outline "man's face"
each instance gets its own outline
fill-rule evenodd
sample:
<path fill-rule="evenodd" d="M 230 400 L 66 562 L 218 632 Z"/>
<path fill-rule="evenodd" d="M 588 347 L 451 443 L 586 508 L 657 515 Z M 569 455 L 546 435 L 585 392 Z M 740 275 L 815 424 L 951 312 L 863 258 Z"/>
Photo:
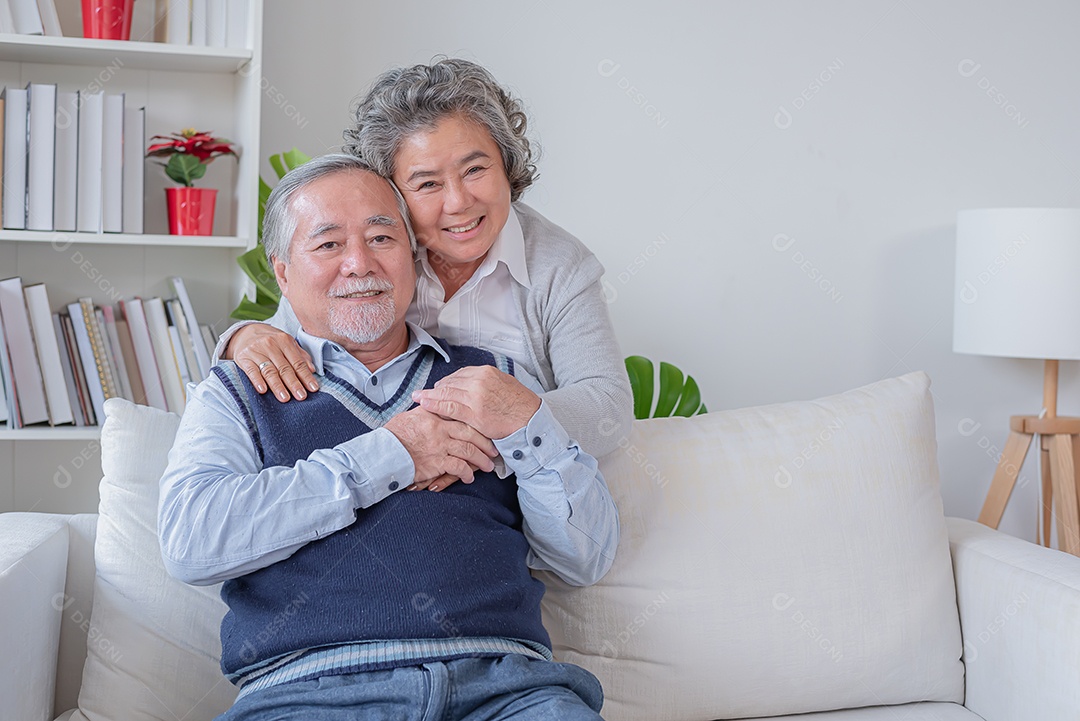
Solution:
<path fill-rule="evenodd" d="M 408 236 L 395 196 L 388 182 L 371 172 L 349 170 L 326 175 L 303 188 L 291 199 L 290 208 L 298 223 L 291 241 L 288 264 L 275 257 L 274 270 L 283 295 L 289 300 L 303 329 L 312 335 L 333 340 L 352 352 L 378 340 L 393 328 L 404 328 L 403 321 L 414 292 L 415 270 Z"/>

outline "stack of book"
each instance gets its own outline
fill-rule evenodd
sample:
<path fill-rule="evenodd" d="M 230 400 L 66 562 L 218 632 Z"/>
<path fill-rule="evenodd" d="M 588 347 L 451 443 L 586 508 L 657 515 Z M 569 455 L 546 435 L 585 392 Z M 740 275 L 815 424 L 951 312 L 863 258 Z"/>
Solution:
<path fill-rule="evenodd" d="M 187 0 L 179 2 L 175 0 L 158 0 L 155 8 L 154 41 L 183 45 L 228 48 L 248 48 L 247 38 L 249 6 L 248 0 Z"/>
<path fill-rule="evenodd" d="M 7 33 L 31 35 L 43 35 L 59 37 L 63 35 L 61 28 L 56 6 L 54 0 L 0 0 L 0 33 Z"/>
<path fill-rule="evenodd" d="M 31 82 L 24 88 L 7 86 L 0 96 L 0 114 L 3 124 L 3 193 L 0 215 L 3 228 L 21 230 L 143 233 L 144 156 L 146 147 L 145 108 L 125 107 L 125 94 L 59 91 L 55 84 Z"/>
<path fill-rule="evenodd" d="M 210 356 L 216 340 L 208 326 L 198 324 L 182 277 L 171 278 L 176 297 L 170 299 L 133 297 L 120 300 L 118 307 L 94 305 L 90 298 L 81 298 L 53 314 L 44 284 L 23 285 L 21 277 L 0 280 L 0 419 L 13 429 L 35 424 L 93 426 L 104 421 L 103 404 L 107 398 L 118 397 L 178 413 L 184 410 L 188 382 L 198 382 L 210 373 Z"/>

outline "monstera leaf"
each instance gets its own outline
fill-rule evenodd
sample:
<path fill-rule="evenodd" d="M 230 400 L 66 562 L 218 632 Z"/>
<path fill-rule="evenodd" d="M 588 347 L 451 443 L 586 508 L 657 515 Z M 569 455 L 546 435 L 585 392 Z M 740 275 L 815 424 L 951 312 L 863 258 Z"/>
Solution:
<path fill-rule="evenodd" d="M 686 375 L 677 367 L 667 362 L 660 362 L 659 367 L 659 382 L 658 386 L 653 362 L 642 356 L 630 356 L 624 359 L 633 393 L 635 418 L 640 419 L 653 417 L 690 416 L 707 412 L 707 408 L 702 402 L 699 388 L 692 376 Z"/>
<path fill-rule="evenodd" d="M 237 320 L 266 320 L 276 312 L 280 299 L 280 292 L 273 271 L 268 262 L 262 242 L 262 227 L 266 203 L 272 190 L 271 186 L 260 176 L 259 181 L 258 228 L 258 242 L 255 247 L 238 257 L 237 261 L 240 267 L 253 282 L 256 289 L 256 296 L 254 301 L 246 297 L 242 298 L 237 308 L 232 311 L 231 317 Z M 309 161 L 311 157 L 294 148 L 292 150 L 270 156 L 269 161 L 279 180 L 290 170 Z"/>

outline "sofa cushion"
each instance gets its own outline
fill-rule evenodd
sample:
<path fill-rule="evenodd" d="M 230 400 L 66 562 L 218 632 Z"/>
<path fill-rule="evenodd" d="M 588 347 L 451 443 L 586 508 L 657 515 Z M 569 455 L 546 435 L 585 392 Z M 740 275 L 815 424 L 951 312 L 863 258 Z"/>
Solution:
<path fill-rule="evenodd" d="M 74 721 L 139 720 L 198 721 L 212 718 L 230 706 L 236 692 L 219 671 L 219 626 L 226 609 L 219 596 L 219 586 L 197 588 L 168 577 L 162 564 L 157 533 L 158 482 L 165 468 L 180 417 L 174 414 L 113 398 L 105 403 L 106 420 L 102 429 L 102 464 L 104 475 L 100 487 L 99 517 L 95 549 L 96 575 L 83 681 Z"/>
<path fill-rule="evenodd" d="M 548 575 L 544 608 L 557 659 L 582 665 L 598 676 L 606 692 L 605 717 L 614 721 L 759 717 L 922 701 L 963 702 L 962 645 L 937 468 L 934 414 L 927 375 L 918 372 L 827 398 L 681 418 L 635 421 L 631 436 L 601 464 L 620 512 L 622 536 L 614 566 L 598 585 L 575 589 Z"/>

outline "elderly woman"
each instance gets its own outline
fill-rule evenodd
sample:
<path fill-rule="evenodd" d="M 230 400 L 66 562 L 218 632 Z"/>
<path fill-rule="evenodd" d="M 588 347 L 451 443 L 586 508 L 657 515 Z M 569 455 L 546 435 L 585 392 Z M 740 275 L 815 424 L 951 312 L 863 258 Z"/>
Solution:
<path fill-rule="evenodd" d="M 520 102 L 505 91 L 483 67 L 461 59 L 445 59 L 432 64 L 392 70 L 380 76 L 356 108 L 355 124 L 346 130 L 344 151 L 361 157 L 397 185 L 406 200 L 418 243 L 416 294 L 407 319 L 451 343 L 478 346 L 507 355 L 537 378 L 545 391 L 542 397 L 573 439 L 595 457 L 611 452 L 627 433 L 632 416 L 632 396 L 601 288 L 602 266 L 580 241 L 519 200 L 536 176 L 532 147 L 525 136 L 527 120 Z M 228 339 L 224 357 L 233 357 L 261 393 L 269 387 L 282 402 L 318 389 L 307 358 L 292 337 L 298 325 L 285 301 L 270 323 L 285 333 L 260 323 L 243 326 Z M 499 399 L 466 374 L 449 377 L 416 398 L 426 409 L 467 422 L 465 406 L 480 408 Z M 449 483 L 444 479 L 429 486 L 435 491 Z"/>

